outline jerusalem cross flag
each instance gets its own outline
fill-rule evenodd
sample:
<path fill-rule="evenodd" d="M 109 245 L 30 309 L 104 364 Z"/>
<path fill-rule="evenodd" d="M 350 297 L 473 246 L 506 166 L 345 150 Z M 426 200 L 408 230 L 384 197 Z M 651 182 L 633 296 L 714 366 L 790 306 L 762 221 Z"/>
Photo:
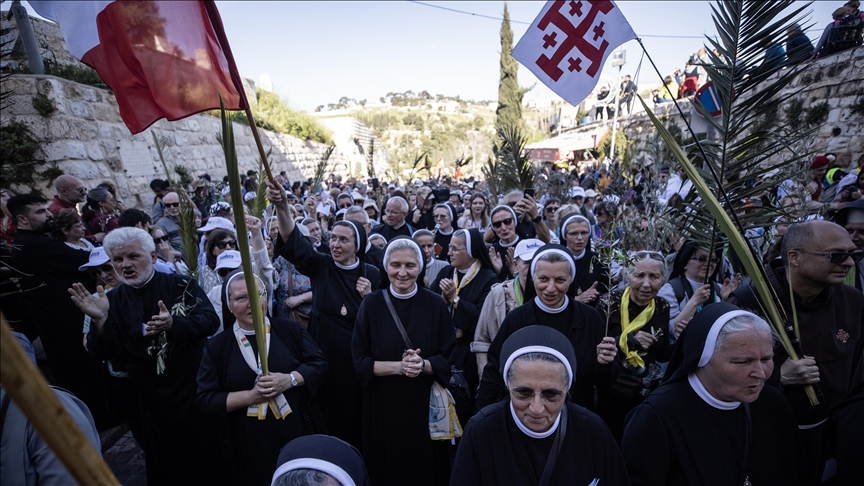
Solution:
<path fill-rule="evenodd" d="M 512 51 L 512 56 L 531 71 L 548 87 L 572 105 L 577 105 L 588 96 L 597 84 L 602 67 L 611 52 L 625 42 L 637 37 L 618 7 L 610 0 L 550 0 L 544 6 L 540 13 Z"/>

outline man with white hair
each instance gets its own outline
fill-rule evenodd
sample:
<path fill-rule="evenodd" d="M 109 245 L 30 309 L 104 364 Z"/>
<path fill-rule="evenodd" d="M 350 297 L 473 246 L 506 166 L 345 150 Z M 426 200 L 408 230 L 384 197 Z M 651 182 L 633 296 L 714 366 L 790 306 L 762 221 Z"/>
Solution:
<path fill-rule="evenodd" d="M 219 320 L 207 296 L 194 280 L 187 277 L 155 271 L 156 251 L 154 241 L 147 232 L 136 228 L 119 228 L 107 235 L 103 245 L 122 284 L 107 295 L 100 287 L 94 296 L 78 283 L 69 291 L 76 305 L 91 318 L 91 329 L 87 337 L 88 348 L 96 357 L 105 360 L 121 357 L 126 360 L 129 380 L 136 393 L 142 415 L 142 434 L 149 484 L 219 484 L 227 475 L 220 460 L 220 427 L 198 411 L 196 404 L 197 383 L 196 378 L 206 339 L 219 328 Z"/>
<path fill-rule="evenodd" d="M 405 219 L 409 210 L 408 202 L 400 196 L 390 197 L 385 206 L 386 222 L 376 226 L 372 230 L 372 232 L 382 235 L 388 242 L 397 236 L 401 235 L 411 237 L 414 231 L 414 229 L 406 223 Z"/>

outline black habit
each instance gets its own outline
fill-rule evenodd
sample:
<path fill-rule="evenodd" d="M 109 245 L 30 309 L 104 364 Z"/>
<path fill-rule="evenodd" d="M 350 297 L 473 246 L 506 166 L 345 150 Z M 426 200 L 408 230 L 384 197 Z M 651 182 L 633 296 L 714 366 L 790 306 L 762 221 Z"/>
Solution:
<path fill-rule="evenodd" d="M 486 298 L 492 286 L 498 282 L 498 278 L 493 271 L 481 265 L 481 267 L 473 279 L 458 292 L 459 302 L 452 314 L 452 322 L 457 334 L 457 347 L 452 357 L 452 363 L 464 371 L 470 390 L 475 390 L 479 384 L 479 377 L 477 372 L 476 357 L 470 350 L 470 344 L 473 340 L 479 316 Z M 453 279 L 455 268 L 449 265 L 443 268 L 430 286 L 430 290 L 436 293 L 441 294 L 440 281 L 444 278 Z M 465 272 L 459 272 L 460 283 L 465 276 Z"/>
<path fill-rule="evenodd" d="M 449 311 L 440 296 L 424 288 L 419 288 L 413 297 L 406 299 L 397 298 L 387 288 L 377 291 L 365 298 L 358 313 L 353 338 L 353 357 L 358 376 L 363 384 L 363 438 L 366 463 L 372 483 L 377 485 L 398 484 L 446 484 L 449 470 L 448 441 L 432 441 L 428 432 L 430 389 L 434 380 L 446 387 L 451 375 L 449 357 L 457 345 Z M 389 293 L 395 310 L 402 323 L 414 349 L 420 348 L 422 357 L 430 362 L 434 374 L 422 374 L 414 379 L 403 376 L 373 376 L 374 361 L 401 361 L 406 345 L 386 304 L 384 297 L 385 292 Z"/>
<path fill-rule="evenodd" d="M 140 402 L 143 442 L 141 446 L 145 453 L 148 485 L 224 484 L 227 479 L 220 449 L 221 428 L 219 422 L 200 413 L 195 404 L 197 385 L 196 378 L 207 338 L 219 329 L 219 319 L 204 291 L 192 279 L 154 271 L 152 278 L 139 289 L 124 284 L 108 293 L 110 310 L 101 335 L 93 327 L 88 335 L 88 343 L 92 352 L 102 359 L 125 358 L 130 384 L 134 387 Z M 165 332 L 168 346 L 164 373 L 157 374 L 157 355 L 148 353 L 148 348 L 158 344 L 159 335 L 142 336 L 142 325 L 159 313 L 158 303 L 160 299 L 169 310 L 181 303 L 188 307 L 184 315 L 172 313 L 172 328 Z"/>
<path fill-rule="evenodd" d="M 226 412 L 227 397 L 230 392 L 251 390 L 255 385 L 258 377 L 245 361 L 233 332 L 229 328 L 207 342 L 198 374 L 197 404 L 205 412 L 222 418 L 227 417 L 234 485 L 270 485 L 280 448 L 294 438 L 323 431 L 314 429 L 315 410 L 310 406 L 311 395 L 315 393 L 327 366 L 322 352 L 306 331 L 295 322 L 287 319 L 272 319 L 271 324 L 271 337 L 268 358 L 269 371 L 286 374 L 295 371 L 303 377 L 305 384 L 297 388 L 291 388 L 283 393 L 293 411 L 283 419 L 278 419 L 269 409 L 265 420 L 247 416 L 247 408 Z M 253 334 L 247 338 L 254 355 L 258 356 L 257 340 Z"/>
<path fill-rule="evenodd" d="M 434 242 L 440 249 L 440 253 L 435 256 L 436 259 L 449 262 L 449 246 L 452 239 L 453 234 L 456 230 L 451 230 L 451 232 L 447 234 L 442 233 L 439 228 L 439 230 L 435 232 L 434 238 Z"/>
<path fill-rule="evenodd" d="M 337 267 L 331 255 L 318 253 L 298 230 L 288 235 L 280 235 L 276 242 L 275 254 L 281 256 L 295 265 L 300 273 L 310 278 L 313 296 L 309 333 L 320 347 L 329 366 L 321 385 L 319 400 L 326 419 L 328 432 L 360 449 L 362 445 L 361 434 L 361 388 L 351 356 L 351 344 L 355 321 L 362 299 L 356 288 L 357 280 L 365 274 L 374 289 L 379 285 L 379 272 L 374 266 L 361 262 L 355 269 L 345 270 Z M 366 242 L 365 232 L 360 225 L 361 245 L 364 249 Z"/>
<path fill-rule="evenodd" d="M 468 423 L 458 448 L 450 483 L 454 486 L 537 485 L 540 478 L 555 435 L 542 439 L 530 438 L 518 429 L 510 410 L 510 400 L 504 400 L 480 410 Z M 566 402 L 567 422 L 566 433 L 549 485 L 574 485 L 587 486 L 599 477 L 599 486 L 607 485 L 624 486 L 630 484 L 626 468 L 620 451 L 603 421 L 593 413 L 574 403 Z"/>
<path fill-rule="evenodd" d="M 397 229 L 385 223 L 380 224 L 373 227 L 372 232 L 382 235 L 388 243 L 396 237 L 401 235 L 404 236 L 411 237 L 414 231 L 412 227 L 407 224 L 407 222 Z"/>
<path fill-rule="evenodd" d="M 541 310 L 533 300 L 528 301 L 508 314 L 491 344 L 487 356 L 488 361 L 484 370 L 477 396 L 476 409 L 480 409 L 504 398 L 507 394 L 500 368 L 501 348 L 508 337 L 518 330 L 528 326 L 537 325 L 552 327 L 566 336 L 573 346 L 577 361 L 575 385 L 570 389 L 569 400 L 590 410 L 594 409 L 594 386 L 607 386 L 612 382 L 614 375 L 614 368 L 612 364 L 602 365 L 597 360 L 596 346 L 603 340 L 605 329 L 605 324 L 595 309 L 569 298 L 567 309 L 557 314 L 551 314 Z"/>
<path fill-rule="evenodd" d="M 24 277 L 20 285 L 25 306 L 41 340 L 55 384 L 70 391 L 87 405 L 100 431 L 118 422 L 107 411 L 101 385 L 101 363 L 88 354 L 82 345 L 84 314 L 72 301 L 68 292 L 73 283 L 82 283 L 92 292 L 92 280 L 86 272 L 78 271 L 81 265 L 88 263 L 90 252 L 75 249 L 42 233 L 19 228 L 11 246 L 12 264 Z"/>

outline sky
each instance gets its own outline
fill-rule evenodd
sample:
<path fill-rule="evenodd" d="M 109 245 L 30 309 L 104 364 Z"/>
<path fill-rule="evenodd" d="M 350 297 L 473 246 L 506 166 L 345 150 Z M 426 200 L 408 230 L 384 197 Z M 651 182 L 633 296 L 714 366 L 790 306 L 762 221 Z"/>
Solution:
<path fill-rule="evenodd" d="M 477 14 L 468 15 L 405 0 L 380 2 L 349 1 L 289 2 L 265 1 L 216 1 L 241 75 L 259 82 L 262 72 L 271 78 L 275 92 L 287 100 L 291 107 L 312 112 L 317 106 L 336 102 L 343 96 L 373 103 L 389 92 L 420 91 L 477 100 L 497 100 L 500 51 L 500 20 L 481 17 L 502 17 L 504 1 L 431 1 L 422 3 Z M 642 1 L 616 2 L 664 76 L 683 65 L 688 57 L 704 44 L 703 35 L 714 34 L 710 3 L 700 1 Z M 508 2 L 515 45 L 542 8 L 543 2 Z M 834 10 L 844 2 L 818 1 L 809 7 L 815 27 L 807 33 L 815 41 Z M 521 65 L 518 76 L 521 86 L 537 86 L 526 95 L 526 99 L 549 99 L 555 96 Z M 620 73 L 635 75 L 643 51 L 635 40 L 623 45 L 627 62 Z M 645 58 L 638 81 L 647 84 L 659 81 Z M 608 60 L 600 77 L 617 78 L 617 68 L 611 68 Z"/>

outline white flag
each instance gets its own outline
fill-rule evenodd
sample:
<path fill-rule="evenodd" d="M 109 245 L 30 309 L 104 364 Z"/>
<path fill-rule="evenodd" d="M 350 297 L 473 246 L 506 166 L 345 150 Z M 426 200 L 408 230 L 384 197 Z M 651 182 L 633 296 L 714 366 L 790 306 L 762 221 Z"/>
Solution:
<path fill-rule="evenodd" d="M 540 13 L 512 51 L 512 56 L 531 71 L 548 87 L 572 105 L 577 105 L 588 96 L 597 84 L 602 67 L 611 52 L 625 42 L 637 37 L 618 7 L 612 0 L 550 0 L 544 6 Z"/>

